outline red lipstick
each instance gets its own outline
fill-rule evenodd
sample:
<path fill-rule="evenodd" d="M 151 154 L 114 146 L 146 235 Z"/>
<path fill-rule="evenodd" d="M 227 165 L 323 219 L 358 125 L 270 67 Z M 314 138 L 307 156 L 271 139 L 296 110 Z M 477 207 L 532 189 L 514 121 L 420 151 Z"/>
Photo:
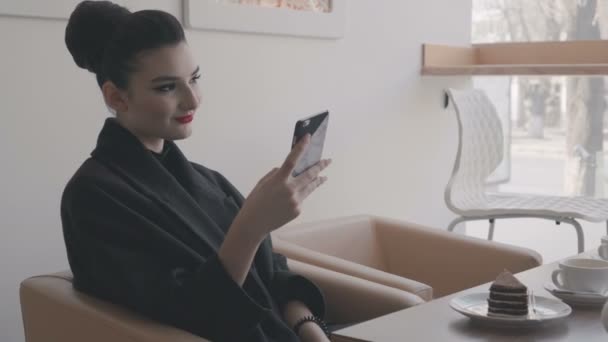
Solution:
<path fill-rule="evenodd" d="M 177 117 L 176 116 L 175 120 L 183 124 L 185 124 L 190 123 L 193 119 L 193 114 L 188 114 L 183 116 Z"/>

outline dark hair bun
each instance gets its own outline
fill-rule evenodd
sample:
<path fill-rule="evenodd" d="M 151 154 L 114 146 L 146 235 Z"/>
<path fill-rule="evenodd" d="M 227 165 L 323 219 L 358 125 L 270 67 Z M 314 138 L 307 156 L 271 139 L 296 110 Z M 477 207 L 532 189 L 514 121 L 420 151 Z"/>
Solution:
<path fill-rule="evenodd" d="M 109 1 L 84 1 L 79 3 L 71 15 L 68 22 L 65 33 L 65 43 L 75 62 L 78 66 L 97 74 L 100 72 L 104 53 L 104 49 L 112 37 L 113 33 L 120 24 L 126 21 L 131 12 L 125 8 Z"/>

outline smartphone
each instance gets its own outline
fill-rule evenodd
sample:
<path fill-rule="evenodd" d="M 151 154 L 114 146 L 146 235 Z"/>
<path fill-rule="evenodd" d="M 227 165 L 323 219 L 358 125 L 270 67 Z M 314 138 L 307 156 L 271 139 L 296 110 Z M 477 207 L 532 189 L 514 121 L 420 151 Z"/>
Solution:
<path fill-rule="evenodd" d="M 321 113 L 313 115 L 309 117 L 298 120 L 295 125 L 294 133 L 292 143 L 292 148 L 307 134 L 311 134 L 311 140 L 307 148 L 304 153 L 298 161 L 292 174 L 294 177 L 300 174 L 316 164 L 321 160 L 324 142 L 328 125 L 329 113 L 330 112 L 326 111 Z"/>

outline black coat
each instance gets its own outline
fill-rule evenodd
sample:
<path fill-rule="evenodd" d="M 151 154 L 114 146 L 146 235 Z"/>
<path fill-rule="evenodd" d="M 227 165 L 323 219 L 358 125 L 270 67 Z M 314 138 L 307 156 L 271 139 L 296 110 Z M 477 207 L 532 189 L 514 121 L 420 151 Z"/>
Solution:
<path fill-rule="evenodd" d="M 281 318 L 281 310 L 287 301 L 296 299 L 304 302 L 315 315 L 323 316 L 325 307 L 322 294 L 316 286 L 305 278 L 289 272 L 284 256 L 273 253 L 270 237 L 264 241 L 257 252 L 252 266 L 242 287 L 235 283 L 220 263 L 217 253 L 231 223 L 243 203 L 243 196 L 219 173 L 188 161 L 173 142 L 167 141 L 162 155 L 156 156 L 144 147 L 137 138 L 113 119 L 108 119 L 100 133 L 96 148 L 68 183 L 62 197 L 61 210 L 64 237 L 75 288 L 80 291 L 127 307 L 151 318 L 215 341 L 298 341 L 297 337 Z"/>

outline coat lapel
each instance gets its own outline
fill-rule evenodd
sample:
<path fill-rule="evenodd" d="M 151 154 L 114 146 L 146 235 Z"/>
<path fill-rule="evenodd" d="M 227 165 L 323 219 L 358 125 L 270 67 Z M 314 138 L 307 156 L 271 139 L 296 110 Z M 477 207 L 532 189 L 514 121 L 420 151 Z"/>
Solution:
<path fill-rule="evenodd" d="M 185 234 L 172 227 L 176 234 L 180 235 L 184 243 L 193 246 L 188 236 L 194 234 L 214 250 L 218 250 L 224 238 L 224 231 L 203 211 L 195 200 L 196 184 L 194 177 L 199 176 L 179 150 L 176 145 L 170 142 L 172 148 L 180 160 L 180 172 L 184 172 L 185 187 L 180 184 L 137 138 L 112 118 L 107 119 L 99 136 L 96 149 L 91 153 L 92 157 L 101 161 L 122 177 L 137 190 L 155 201 L 188 230 Z M 193 187 L 191 191 L 185 190 L 189 186 Z"/>

